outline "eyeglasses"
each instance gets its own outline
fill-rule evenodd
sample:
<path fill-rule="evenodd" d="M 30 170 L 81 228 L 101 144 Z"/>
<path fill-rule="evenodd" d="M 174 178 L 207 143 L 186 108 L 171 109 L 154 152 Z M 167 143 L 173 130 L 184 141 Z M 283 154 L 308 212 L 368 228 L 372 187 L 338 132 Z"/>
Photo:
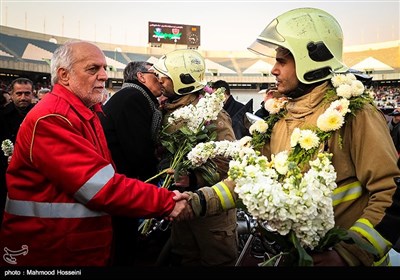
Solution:
<path fill-rule="evenodd" d="M 153 74 L 156 78 L 160 78 L 159 77 L 158 73 L 154 72 L 146 71 L 141 71 L 141 73 L 146 74 Z"/>

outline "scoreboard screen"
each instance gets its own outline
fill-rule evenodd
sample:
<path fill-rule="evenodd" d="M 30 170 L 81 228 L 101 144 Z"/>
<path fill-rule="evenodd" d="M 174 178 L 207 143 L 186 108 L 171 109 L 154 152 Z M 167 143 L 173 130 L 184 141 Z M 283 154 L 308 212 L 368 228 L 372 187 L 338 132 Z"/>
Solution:
<path fill-rule="evenodd" d="M 148 31 L 149 29 L 149 43 L 168 44 L 176 44 L 192 46 L 200 46 L 200 26 L 177 24 L 150 22 L 149 21 Z"/>

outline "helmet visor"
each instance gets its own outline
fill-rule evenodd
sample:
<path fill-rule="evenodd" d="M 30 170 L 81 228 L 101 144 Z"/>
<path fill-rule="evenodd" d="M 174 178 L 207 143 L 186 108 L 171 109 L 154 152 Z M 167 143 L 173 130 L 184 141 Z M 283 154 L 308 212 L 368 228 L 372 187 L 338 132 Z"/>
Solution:
<path fill-rule="evenodd" d="M 276 58 L 276 48 L 279 46 L 284 46 L 285 38 L 277 31 L 278 20 L 274 19 L 261 33 L 256 40 L 248 49 L 253 52 L 257 54 L 266 56 Z"/>
<path fill-rule="evenodd" d="M 276 50 L 278 47 L 279 46 L 271 43 L 269 43 L 258 39 L 248 47 L 248 50 L 258 55 L 261 55 L 273 58 L 276 58 Z"/>

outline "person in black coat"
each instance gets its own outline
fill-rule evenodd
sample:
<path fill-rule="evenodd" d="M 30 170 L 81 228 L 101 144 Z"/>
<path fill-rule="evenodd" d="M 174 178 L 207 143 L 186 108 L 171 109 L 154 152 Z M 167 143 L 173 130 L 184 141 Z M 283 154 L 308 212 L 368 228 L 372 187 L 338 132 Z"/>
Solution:
<path fill-rule="evenodd" d="M 157 174 L 158 159 L 155 153 L 162 119 L 162 115 L 158 108 L 159 104 L 157 97 L 161 96 L 164 90 L 155 72 L 151 70 L 152 64 L 145 61 L 129 62 L 124 70 L 124 81 L 121 89 L 114 94 L 103 106 L 103 114 L 99 115 L 117 172 L 122 173 L 131 178 L 136 178 L 144 181 Z M 113 266 L 124 266 L 133 265 L 142 260 L 144 256 L 138 256 L 138 219 L 123 217 L 113 216 L 114 240 L 115 248 L 113 260 Z"/>
<path fill-rule="evenodd" d="M 17 78 L 11 82 L 8 91 L 12 101 L 0 110 L 0 145 L 4 140 L 9 139 L 15 145 L 16 136 L 20 126 L 27 113 L 33 108 L 34 104 L 32 104 L 33 94 L 33 83 L 30 79 L 24 78 Z M 1 225 L 7 192 L 6 185 L 6 180 L 5 176 L 8 165 L 8 158 L 4 155 L 3 151 L 0 151 L 0 223 Z"/>

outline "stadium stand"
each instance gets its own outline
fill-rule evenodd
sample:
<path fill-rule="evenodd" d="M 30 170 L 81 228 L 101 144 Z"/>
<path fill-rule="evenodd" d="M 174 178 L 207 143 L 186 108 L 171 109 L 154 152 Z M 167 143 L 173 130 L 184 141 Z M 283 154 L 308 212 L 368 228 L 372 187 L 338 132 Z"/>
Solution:
<path fill-rule="evenodd" d="M 51 55 L 58 46 L 71 38 L 61 37 L 18 29 L 4 26 L 0 26 L 0 76 L 2 80 L 13 79 L 17 76 L 24 75 L 36 82 L 46 83 L 42 80 L 49 81 L 50 75 L 49 63 Z M 233 93 L 237 90 L 241 91 L 256 92 L 270 84 L 274 83 L 274 78 L 267 68 L 275 63 L 273 59 L 253 54 L 247 50 L 239 51 L 214 51 L 197 49 L 205 58 L 207 67 L 206 76 L 207 80 L 211 81 L 216 78 L 226 80 L 231 86 Z M 396 41 L 345 48 L 344 61 L 350 67 L 369 57 L 376 59 L 390 66 L 392 70 L 381 71 L 367 70 L 368 74 L 372 76 L 375 83 L 389 85 L 400 86 L 400 40 Z M 110 66 L 108 70 L 109 78 L 108 86 L 112 89 L 121 85 L 123 69 L 128 62 L 138 60 L 143 60 L 154 62 L 163 54 L 175 48 L 184 48 L 188 46 L 170 45 L 162 45 L 162 48 L 149 46 L 141 47 L 118 45 L 107 43 L 95 42 L 104 52 L 107 58 L 107 62 Z"/>

